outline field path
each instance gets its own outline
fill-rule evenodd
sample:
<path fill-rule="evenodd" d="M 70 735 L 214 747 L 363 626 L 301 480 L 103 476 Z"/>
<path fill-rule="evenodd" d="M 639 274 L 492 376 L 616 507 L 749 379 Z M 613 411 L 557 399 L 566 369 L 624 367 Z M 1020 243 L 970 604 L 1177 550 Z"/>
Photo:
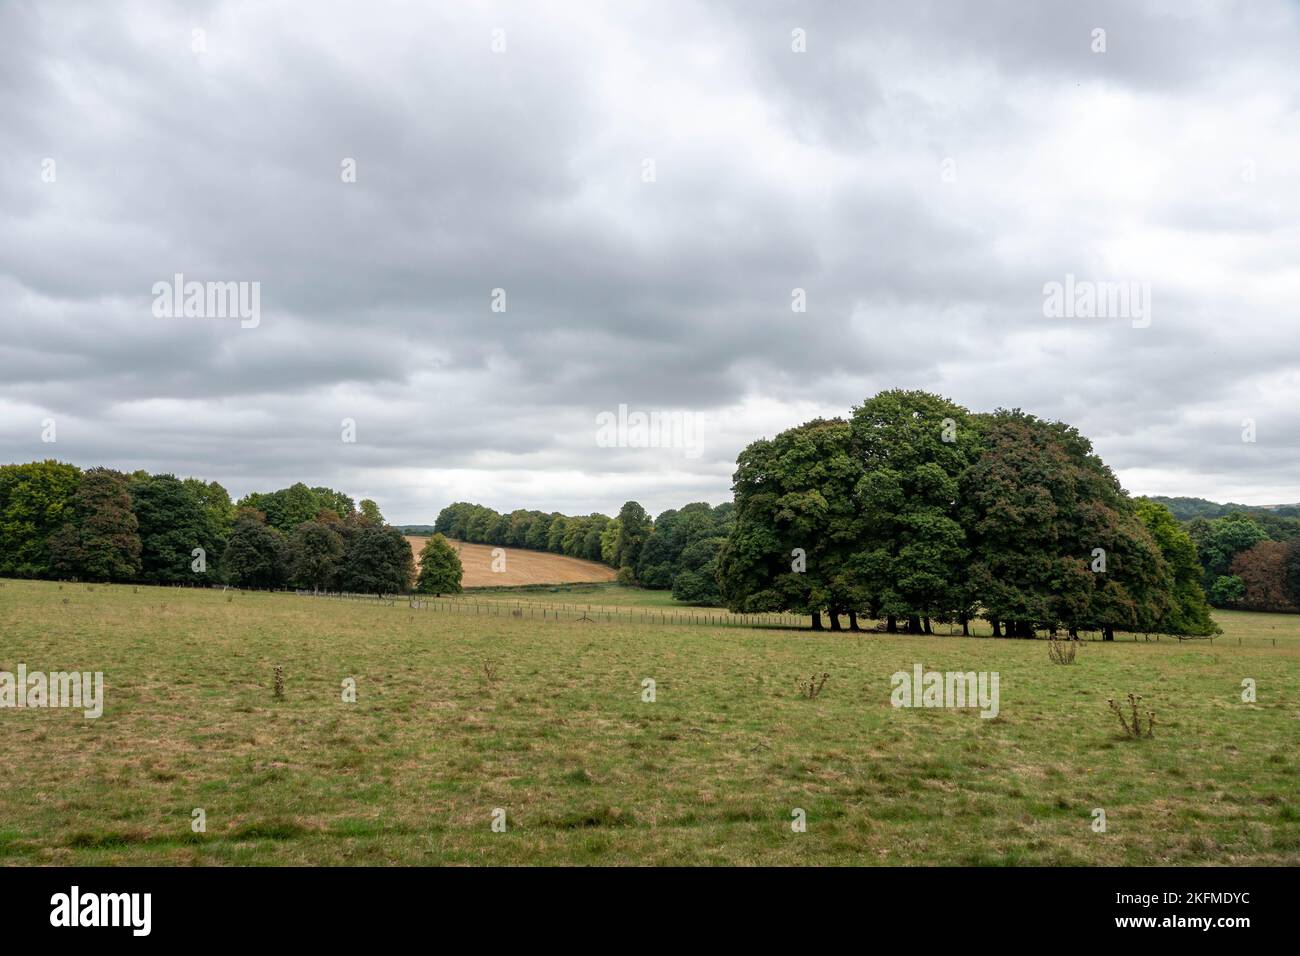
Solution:
<path fill-rule="evenodd" d="M 617 572 L 603 564 L 550 553 L 513 548 L 504 548 L 505 570 L 497 572 L 492 571 L 492 552 L 496 546 L 453 541 L 452 545 L 459 549 L 464 572 L 462 583 L 464 588 L 533 585 L 613 582 Z M 418 564 L 419 555 L 427 540 L 427 536 L 406 536 L 412 547 Z"/>

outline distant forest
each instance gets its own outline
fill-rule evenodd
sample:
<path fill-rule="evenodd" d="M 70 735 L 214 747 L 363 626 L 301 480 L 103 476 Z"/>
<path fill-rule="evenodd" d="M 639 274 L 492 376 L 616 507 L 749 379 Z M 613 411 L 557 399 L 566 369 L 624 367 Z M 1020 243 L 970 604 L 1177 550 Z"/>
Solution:
<path fill-rule="evenodd" d="M 1300 518 L 1300 503 L 1280 505 L 1254 506 L 1232 503 L 1221 504 L 1205 499 L 1193 497 L 1181 497 L 1149 496 L 1150 500 L 1163 505 L 1180 521 L 1189 521 L 1197 517 L 1210 518 L 1222 517 L 1234 512 L 1249 512 L 1289 518 Z"/>

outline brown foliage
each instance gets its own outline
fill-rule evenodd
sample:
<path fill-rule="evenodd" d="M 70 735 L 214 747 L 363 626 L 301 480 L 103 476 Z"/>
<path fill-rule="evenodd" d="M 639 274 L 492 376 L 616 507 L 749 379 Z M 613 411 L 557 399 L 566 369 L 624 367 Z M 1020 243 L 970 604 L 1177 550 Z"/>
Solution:
<path fill-rule="evenodd" d="M 1245 596 L 1241 603 L 1242 607 L 1252 610 L 1294 612 L 1299 610 L 1293 601 L 1287 583 L 1287 557 L 1289 546 L 1286 542 L 1263 540 L 1237 555 L 1231 563 L 1231 573 L 1240 578 L 1245 586 Z"/>

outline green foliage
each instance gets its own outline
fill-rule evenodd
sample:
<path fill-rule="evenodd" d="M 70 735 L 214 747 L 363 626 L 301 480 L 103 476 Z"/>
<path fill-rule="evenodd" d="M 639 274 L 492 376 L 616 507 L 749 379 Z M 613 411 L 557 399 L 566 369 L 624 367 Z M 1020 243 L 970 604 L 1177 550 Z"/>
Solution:
<path fill-rule="evenodd" d="M 216 481 L 206 483 L 196 478 L 186 478 L 183 483 L 207 514 L 209 522 L 219 540 L 226 541 L 233 527 L 236 515 L 236 509 L 226 489 Z"/>
<path fill-rule="evenodd" d="M 734 479 L 734 520 L 730 536 L 717 557 L 717 581 L 723 601 L 734 611 L 754 612 L 784 610 L 809 613 L 832 607 L 856 610 L 866 602 L 860 579 L 849 567 L 860 540 L 862 518 L 855 490 L 862 474 L 853 452 L 851 425 L 839 419 L 818 419 L 752 444 L 741 453 Z"/>
<path fill-rule="evenodd" d="M 247 495 L 238 502 L 238 506 L 255 509 L 265 516 L 266 524 L 286 534 L 290 534 L 302 523 L 315 520 L 325 511 L 343 520 L 357 514 L 352 498 L 325 487 L 309 488 L 303 483 L 299 482 L 287 488 L 267 493 L 255 492 Z"/>
<path fill-rule="evenodd" d="M 371 499 L 362 499 L 359 504 L 359 513 L 362 519 L 367 523 L 373 525 L 383 525 L 384 521 L 383 517 L 376 502 Z"/>
<path fill-rule="evenodd" d="M 1188 531 L 1200 556 L 1206 583 L 1213 583 L 1218 577 L 1230 574 L 1231 564 L 1236 555 L 1260 541 L 1268 539 L 1268 533 L 1246 513 L 1235 512 L 1224 517 L 1211 520 L 1195 519 L 1188 526 Z"/>
<path fill-rule="evenodd" d="M 137 579 L 141 569 L 141 543 L 137 518 L 133 512 L 126 475 L 104 468 L 92 468 L 85 472 L 68 510 L 68 521 L 49 538 L 51 565 L 54 574 L 92 581 L 128 581 Z"/>
<path fill-rule="evenodd" d="M 620 568 L 636 568 L 640 553 L 651 533 L 653 526 L 649 516 L 641 505 L 634 501 L 628 501 L 621 508 L 617 519 L 619 523 L 619 531 L 615 546 L 614 565 Z"/>
<path fill-rule="evenodd" d="M 429 538 L 421 552 L 419 562 L 419 571 L 416 590 L 422 593 L 439 595 L 461 593 L 463 570 L 459 555 L 443 535 L 439 533 Z"/>
<path fill-rule="evenodd" d="M 1190 536 L 1167 508 L 1149 499 L 1139 499 L 1136 504 L 1139 516 L 1159 547 L 1173 580 L 1173 604 L 1164 623 L 1164 628 L 1173 634 L 1206 635 L 1219 631 L 1212 620 L 1210 610 L 1202 585 L 1202 569 L 1195 546 Z"/>
<path fill-rule="evenodd" d="M 219 532 L 203 502 L 191 488 L 171 474 L 133 478 L 130 488 L 134 510 L 138 521 L 141 544 L 141 579 L 149 583 L 163 584 L 182 583 L 208 583 L 215 580 L 220 546 Z M 199 548 L 206 552 L 206 572 L 193 571 L 194 550 Z"/>
<path fill-rule="evenodd" d="M 220 483 L 137 471 L 129 476 L 104 468 L 81 469 L 55 461 L 0 466 L 0 576 L 61 576 L 100 581 L 140 581 L 159 584 L 208 584 L 224 580 L 246 587 L 273 588 L 289 582 L 316 589 L 341 587 L 348 545 L 355 543 L 367 563 L 352 576 L 352 584 L 409 586 L 411 558 L 399 531 L 384 528 L 377 504 L 367 499 L 359 513 L 350 497 L 325 487 L 309 488 L 301 482 L 275 492 L 248 494 L 236 506 Z M 357 539 L 364 529 L 388 532 L 378 538 Z M 406 578 L 396 540 L 402 540 L 406 556 Z M 196 549 L 202 549 L 202 570 L 198 570 Z"/>
<path fill-rule="evenodd" d="M 343 590 L 357 593 L 386 594 L 404 593 L 409 590 L 414 573 L 414 564 L 410 545 L 398 529 L 385 526 L 363 525 L 354 531 L 346 541 L 341 580 Z"/>
<path fill-rule="evenodd" d="M 552 552 L 589 560 L 614 564 L 611 541 L 616 540 L 619 528 L 608 516 L 594 513 L 587 516 L 567 516 L 557 513 L 517 510 L 507 515 L 502 515 L 487 507 L 464 502 L 457 502 L 442 509 L 433 527 L 435 533 L 442 533 L 448 537 L 469 542 Z"/>
<path fill-rule="evenodd" d="M 1248 506 L 1232 504 L 1220 504 L 1206 499 L 1191 497 L 1150 496 L 1150 500 L 1167 508 L 1179 522 L 1185 522 L 1199 517 L 1209 519 L 1221 517 L 1235 510 L 1243 510 Z"/>
<path fill-rule="evenodd" d="M 1150 504 L 1144 512 L 1126 495 L 1113 474 L 1075 429 L 1014 410 L 975 416 L 946 399 L 919 391 L 882 391 L 855 409 L 851 425 L 818 420 L 750 445 L 739 455 L 735 477 L 735 525 L 719 558 L 718 582 L 727 605 L 735 611 L 812 611 L 831 611 L 833 628 L 841 613 L 865 612 L 929 632 L 929 619 L 964 621 L 981 612 L 1010 636 L 1032 636 L 1036 628 L 1081 627 L 1203 634 L 1212 629 L 1200 584 L 1195 547 L 1166 511 Z M 806 568 L 790 567 L 792 548 L 806 554 Z M 687 577 L 682 588 L 689 592 L 697 582 Z"/>
<path fill-rule="evenodd" d="M 855 409 L 852 423 L 854 451 L 860 470 L 856 497 L 862 508 L 859 537 L 868 543 L 856 557 L 853 569 L 868 602 L 880 615 L 903 617 L 957 615 L 967 603 L 965 532 L 958 519 L 959 481 L 976 454 L 978 436 L 965 409 L 941 397 L 918 391 L 891 390 L 878 394 Z"/>
<path fill-rule="evenodd" d="M 47 577 L 52 573 L 48 540 L 68 520 L 70 508 L 81 478 L 80 468 L 52 460 L 0 466 L 0 575 L 19 577 Z"/>
<path fill-rule="evenodd" d="M 684 549 L 677 563 L 679 570 L 672 580 L 672 592 L 675 599 L 686 603 L 702 605 L 719 605 L 722 599 L 717 580 L 720 553 L 726 542 L 726 537 L 711 537 L 694 542 Z"/>
<path fill-rule="evenodd" d="M 1210 590 L 1210 600 L 1216 607 L 1231 607 L 1241 602 L 1245 598 L 1246 588 L 1240 577 L 1227 575 L 1216 578 Z"/>
<path fill-rule="evenodd" d="M 295 586 L 317 590 L 329 590 L 337 587 L 345 550 L 344 540 L 338 531 L 326 523 L 312 521 L 301 524 L 294 532 L 288 544 L 288 560 L 290 579 Z"/>
<path fill-rule="evenodd" d="M 283 535 L 276 529 L 267 525 L 245 510 L 236 521 L 223 557 L 222 566 L 224 577 L 230 583 L 241 587 L 260 588 L 275 588 L 284 585 L 287 574 L 287 546 Z"/>

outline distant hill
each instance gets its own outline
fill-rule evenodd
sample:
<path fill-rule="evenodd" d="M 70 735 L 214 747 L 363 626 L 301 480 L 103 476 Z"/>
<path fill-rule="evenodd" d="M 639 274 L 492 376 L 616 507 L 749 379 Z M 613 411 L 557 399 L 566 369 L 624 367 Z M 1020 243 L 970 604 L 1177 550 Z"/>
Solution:
<path fill-rule="evenodd" d="M 1281 504 L 1256 506 L 1234 503 L 1217 503 L 1206 499 L 1190 497 L 1147 496 L 1151 500 L 1161 504 L 1168 508 L 1179 521 L 1188 521 L 1201 516 L 1208 519 L 1217 518 L 1235 512 L 1267 512 L 1288 517 L 1300 517 L 1300 504 Z"/>
<path fill-rule="evenodd" d="M 395 526 L 401 533 L 407 536 L 418 536 L 429 537 L 434 534 L 434 529 L 433 525 L 402 525 L 400 526 Z"/>

